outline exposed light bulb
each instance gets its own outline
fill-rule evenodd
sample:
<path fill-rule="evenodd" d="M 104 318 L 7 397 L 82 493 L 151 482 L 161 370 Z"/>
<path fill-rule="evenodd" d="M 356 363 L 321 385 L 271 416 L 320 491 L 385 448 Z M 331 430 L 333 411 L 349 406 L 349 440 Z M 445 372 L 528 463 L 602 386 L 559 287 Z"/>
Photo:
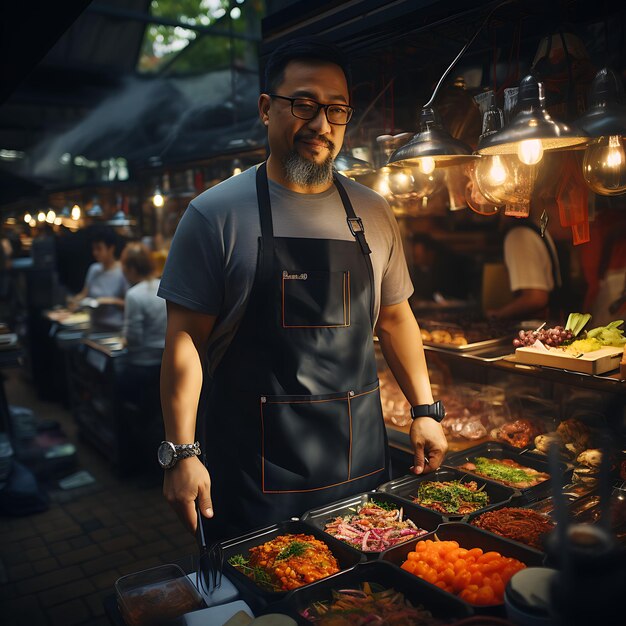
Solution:
<path fill-rule="evenodd" d="M 389 184 L 390 168 L 386 166 L 379 169 L 379 175 L 374 187 L 377 192 L 384 197 L 388 197 L 392 195 Z"/>
<path fill-rule="evenodd" d="M 24 222 L 29 223 L 32 219 L 32 217 L 30 213 L 26 213 L 24 216 Z"/>
<path fill-rule="evenodd" d="M 626 192 L 626 156 L 623 137 L 616 135 L 602 137 L 596 142 L 588 146 L 585 152 L 583 164 L 583 174 L 586 181 L 591 190 L 600 195 L 618 195 Z"/>
<path fill-rule="evenodd" d="M 45 218 L 46 222 L 50 223 L 50 224 L 54 223 L 55 217 L 56 219 L 56 214 L 53 210 L 49 210 Z"/>
<path fill-rule="evenodd" d="M 435 161 L 433 157 L 423 157 L 419 159 L 418 166 L 421 172 L 427 175 L 432 173 L 435 169 L 436 165 Z"/>
<path fill-rule="evenodd" d="M 81 216 L 81 211 L 80 207 L 76 204 L 72 207 L 71 212 L 71 218 L 75 221 L 79 220 Z"/>
<path fill-rule="evenodd" d="M 31 228 L 36 226 L 37 225 L 37 221 L 35 219 L 31 219 L 29 223 L 29 225 Z"/>
<path fill-rule="evenodd" d="M 161 194 L 159 190 L 157 190 L 154 195 L 152 200 L 155 207 L 159 208 L 164 206 L 164 198 L 162 194 Z"/>
<path fill-rule="evenodd" d="M 533 165 L 526 165 L 519 160 L 515 154 L 509 155 L 495 155 L 491 157 L 482 157 L 476 166 L 475 171 L 476 182 L 481 193 L 487 200 L 499 206 L 504 205 L 514 205 L 518 207 L 523 207 L 524 212 L 528 210 L 537 174 L 537 167 Z"/>
<path fill-rule="evenodd" d="M 504 186 L 509 176 L 508 168 L 505 165 L 505 158 L 499 154 L 493 156 L 481 157 L 474 169 L 474 176 L 476 184 L 481 195 L 489 201 L 497 205 L 503 204 Z"/>
<path fill-rule="evenodd" d="M 58 226 L 62 224 L 62 218 L 60 217 L 56 217 L 53 223 Z"/>
<path fill-rule="evenodd" d="M 46 218 L 46 214 L 42 211 L 40 211 L 37 216 L 37 221 L 41 222 L 45 221 Z"/>
<path fill-rule="evenodd" d="M 401 169 L 397 169 L 390 173 L 389 173 L 387 181 L 389 190 L 394 196 L 401 197 L 406 197 L 413 189 L 415 182 L 410 169 L 406 168 Z"/>
<path fill-rule="evenodd" d="M 517 152 L 518 157 L 525 165 L 532 165 L 537 163 L 543 158 L 543 147 L 540 139 L 530 139 L 520 142 Z"/>

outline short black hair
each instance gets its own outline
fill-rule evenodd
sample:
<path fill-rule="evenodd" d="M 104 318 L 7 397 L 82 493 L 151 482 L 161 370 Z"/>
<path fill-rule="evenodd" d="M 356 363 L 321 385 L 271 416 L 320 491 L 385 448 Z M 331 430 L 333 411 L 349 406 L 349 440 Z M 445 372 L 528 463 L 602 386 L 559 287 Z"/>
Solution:
<path fill-rule="evenodd" d="M 91 235 L 91 243 L 98 243 L 102 242 L 108 247 L 117 246 L 119 242 L 116 234 L 111 228 L 102 226 L 94 229 Z"/>
<path fill-rule="evenodd" d="M 283 81 L 286 66 L 292 61 L 299 60 L 307 61 L 308 60 L 336 64 L 343 70 L 349 90 L 351 82 L 351 74 L 348 56 L 345 51 L 334 44 L 319 38 L 308 37 L 293 39 L 282 44 L 271 53 L 265 68 L 265 93 L 274 93 Z"/>

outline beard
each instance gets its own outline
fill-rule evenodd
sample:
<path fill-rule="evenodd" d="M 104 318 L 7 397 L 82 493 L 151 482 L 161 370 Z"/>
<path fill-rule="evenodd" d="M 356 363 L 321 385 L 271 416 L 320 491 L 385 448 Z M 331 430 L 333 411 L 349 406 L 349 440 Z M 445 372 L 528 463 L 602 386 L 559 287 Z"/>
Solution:
<path fill-rule="evenodd" d="M 283 163 L 286 179 L 291 183 L 306 187 L 326 185 L 332 182 L 334 157 L 333 158 L 334 144 L 327 140 L 327 144 L 329 151 L 329 155 L 320 164 L 309 160 L 301 156 L 295 148 L 289 151 L 283 160 Z"/>

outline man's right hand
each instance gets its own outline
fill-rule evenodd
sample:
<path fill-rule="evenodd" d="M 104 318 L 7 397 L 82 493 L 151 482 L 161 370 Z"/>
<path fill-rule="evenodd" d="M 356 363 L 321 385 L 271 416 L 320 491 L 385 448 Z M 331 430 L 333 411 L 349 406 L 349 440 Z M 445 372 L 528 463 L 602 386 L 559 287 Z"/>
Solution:
<path fill-rule="evenodd" d="M 164 471 L 163 493 L 167 501 L 190 532 L 195 533 L 197 526 L 197 517 L 195 505 L 196 500 L 200 510 L 205 517 L 209 518 L 213 517 L 213 510 L 211 496 L 211 481 L 210 476 L 206 468 L 199 458 L 195 456 L 179 460 L 173 468 Z"/>

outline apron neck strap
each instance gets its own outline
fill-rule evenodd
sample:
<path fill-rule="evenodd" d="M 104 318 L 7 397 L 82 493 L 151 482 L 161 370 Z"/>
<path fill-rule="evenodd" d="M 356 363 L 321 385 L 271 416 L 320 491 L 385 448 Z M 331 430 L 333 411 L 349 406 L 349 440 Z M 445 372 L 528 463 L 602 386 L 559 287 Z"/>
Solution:
<path fill-rule="evenodd" d="M 356 216 L 349 197 L 338 176 L 334 173 L 333 177 L 334 183 L 340 195 L 347 217 L 347 222 L 351 232 L 357 241 L 363 254 L 367 255 L 371 254 L 371 250 L 365 238 L 365 233 L 363 224 L 361 218 Z"/>

